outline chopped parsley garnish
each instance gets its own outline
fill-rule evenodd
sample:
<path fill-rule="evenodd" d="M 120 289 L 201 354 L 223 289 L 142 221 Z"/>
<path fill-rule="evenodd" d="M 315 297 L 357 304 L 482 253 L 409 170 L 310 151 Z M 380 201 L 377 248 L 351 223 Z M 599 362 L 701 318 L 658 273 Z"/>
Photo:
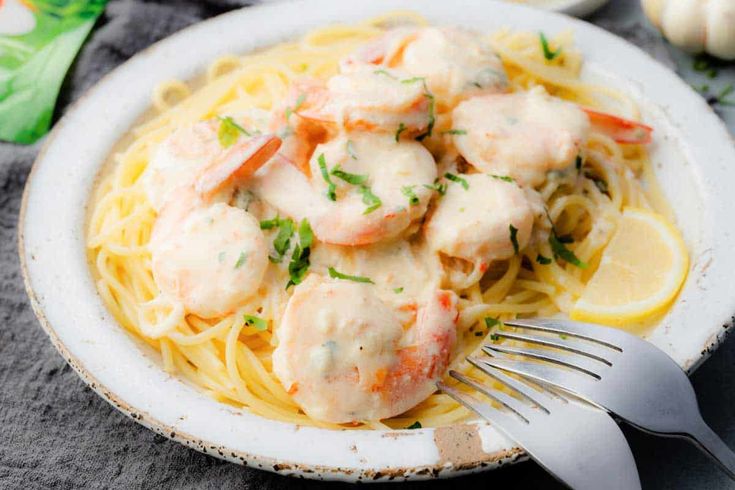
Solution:
<path fill-rule="evenodd" d="M 518 229 L 516 228 L 511 224 L 509 224 L 509 226 L 510 240 L 513 246 L 514 251 L 514 255 L 518 255 L 519 251 L 519 246 L 517 238 L 517 235 Z"/>
<path fill-rule="evenodd" d="M 715 101 L 717 104 L 731 106 L 735 106 L 735 100 L 728 99 L 728 96 L 735 92 L 735 86 L 731 83 L 724 87 L 721 91 L 717 96 Z"/>
<path fill-rule="evenodd" d="M 368 179 L 368 175 L 354 174 L 343 171 L 339 164 L 334 167 L 330 173 L 334 176 L 339 178 L 350 184 L 355 185 L 361 185 L 365 183 Z"/>
<path fill-rule="evenodd" d="M 279 216 L 277 214 L 277 216 L 269 220 L 264 220 L 260 221 L 260 226 L 261 230 L 269 230 L 279 226 L 280 222 L 281 221 Z"/>
<path fill-rule="evenodd" d="M 399 125 L 399 126 L 395 133 L 395 140 L 398 144 L 401 133 L 405 131 L 408 128 L 404 125 L 405 124 L 401 122 Z"/>
<path fill-rule="evenodd" d="M 250 136 L 249 132 L 239 125 L 230 117 L 226 116 L 227 117 L 217 117 L 221 122 L 218 131 L 218 139 L 220 144 L 223 148 L 227 148 L 233 145 L 242 134 Z"/>
<path fill-rule="evenodd" d="M 485 317 L 484 320 L 486 327 L 489 329 L 496 326 L 502 326 L 503 322 L 498 319 L 500 318 Z"/>
<path fill-rule="evenodd" d="M 435 99 L 433 95 L 427 91 L 423 94 L 429 101 L 428 107 L 429 119 L 426 131 L 415 138 L 418 141 L 423 141 L 427 137 L 431 137 L 435 123 Z"/>
<path fill-rule="evenodd" d="M 569 250 L 556 234 L 556 233 L 553 229 L 549 237 L 549 243 L 555 258 L 559 258 L 580 268 L 584 269 L 588 267 L 586 263 L 582 261 L 575 255 L 573 251 Z"/>
<path fill-rule="evenodd" d="M 425 84 L 426 79 L 424 78 L 426 77 L 412 77 L 412 78 L 401 80 L 402 85 L 403 84 L 410 84 L 418 82 L 421 82 Z"/>
<path fill-rule="evenodd" d="M 365 185 L 360 185 L 359 191 L 362 195 L 362 202 L 368 206 L 363 213 L 365 215 L 370 213 L 374 211 L 382 205 L 382 201 L 375 195 L 374 195 L 369 187 Z"/>
<path fill-rule="evenodd" d="M 495 179 L 510 183 L 515 183 L 515 179 L 509 176 L 505 175 L 499 175 L 491 174 L 490 176 Z"/>
<path fill-rule="evenodd" d="M 336 185 L 332 181 L 329 175 L 324 155 L 323 153 L 318 156 L 318 164 L 323 178 L 328 185 L 327 196 L 331 201 L 336 201 Z"/>
<path fill-rule="evenodd" d="M 447 173 L 444 174 L 444 177 L 453 182 L 460 184 L 465 190 L 469 190 L 469 185 L 467 181 L 463 178 L 453 174 L 447 172 Z"/>
<path fill-rule="evenodd" d="M 344 274 L 339 272 L 333 267 L 329 267 L 328 272 L 330 277 L 343 280 L 347 280 L 355 282 L 364 283 L 375 284 L 370 278 L 362 276 L 357 276 Z"/>
<path fill-rule="evenodd" d="M 551 264 L 552 260 L 553 259 L 544 256 L 540 254 L 538 254 L 536 260 L 536 262 L 542 265 L 547 265 Z"/>
<path fill-rule="evenodd" d="M 300 223 L 298 231 L 299 241 L 294 248 L 291 260 L 288 266 L 290 278 L 286 286 L 286 290 L 292 285 L 296 285 L 302 282 L 304 277 L 310 266 L 310 251 L 313 240 L 313 233 L 308 220 L 303 219 Z"/>
<path fill-rule="evenodd" d="M 420 429 L 422 428 L 422 424 L 418 421 L 415 421 L 414 423 L 406 427 L 406 429 L 412 429 L 410 430 L 416 429 Z"/>
<path fill-rule="evenodd" d="M 544 33 L 542 31 L 539 35 L 540 42 L 544 56 L 546 60 L 551 61 L 560 55 L 562 51 L 561 47 L 554 51 L 551 50 L 547 39 Z"/>
<path fill-rule="evenodd" d="M 346 142 L 346 150 L 349 156 L 353 159 L 357 160 L 357 156 L 354 147 L 354 143 L 351 139 Z"/>
<path fill-rule="evenodd" d="M 290 240 L 294 232 L 294 223 L 292 219 L 288 218 L 282 219 L 278 216 L 269 220 L 264 220 L 260 222 L 260 227 L 262 230 L 279 229 L 277 236 L 274 240 L 273 245 L 277 255 L 275 256 L 269 256 L 269 260 L 274 263 L 278 263 L 282 262 L 283 258 L 290 246 Z"/>
<path fill-rule="evenodd" d="M 415 186 L 411 185 L 412 186 L 404 186 L 401 188 L 402 194 L 408 197 L 410 205 L 415 206 L 413 205 L 418 205 L 420 201 L 418 197 L 413 190 Z"/>
<path fill-rule="evenodd" d="M 306 99 L 306 94 L 302 92 L 298 97 L 293 107 L 287 107 L 285 111 L 285 117 L 287 121 L 293 113 L 297 112 L 301 107 Z"/>
<path fill-rule="evenodd" d="M 294 232 L 294 224 L 293 219 L 287 218 L 280 221 L 279 226 L 279 231 L 273 243 L 274 248 L 278 255 L 282 258 L 288 250 L 290 246 L 290 239 Z"/>
<path fill-rule="evenodd" d="M 483 319 L 488 330 L 494 327 L 501 327 L 505 324 L 498 318 L 486 317 Z M 500 336 L 493 332 L 490 336 L 491 341 L 496 342 L 500 340 Z"/>
<path fill-rule="evenodd" d="M 244 252 L 241 252 L 234 266 L 235 270 L 241 267 L 245 262 L 247 258 L 248 254 Z"/>
<path fill-rule="evenodd" d="M 394 293 L 398 294 L 403 292 L 404 290 L 404 288 L 402 287 L 398 287 L 393 289 Z"/>
<path fill-rule="evenodd" d="M 378 69 L 380 70 L 376 70 L 373 72 L 374 74 L 383 75 L 395 80 L 397 80 L 397 77 L 396 77 L 385 69 Z"/>
<path fill-rule="evenodd" d="M 444 183 L 440 183 L 437 179 L 434 183 L 430 185 L 428 184 L 424 184 L 424 187 L 428 189 L 433 190 L 437 192 L 442 196 L 446 194 L 447 186 L 448 185 Z"/>
<path fill-rule="evenodd" d="M 460 135 L 466 135 L 467 131 L 463 129 L 450 129 L 448 130 L 442 131 L 441 134 Z"/>
<path fill-rule="evenodd" d="M 263 319 L 259 317 L 251 315 L 244 315 L 244 319 L 245 325 L 249 326 L 253 326 L 256 330 L 261 331 L 265 331 L 268 327 L 268 323 Z"/>

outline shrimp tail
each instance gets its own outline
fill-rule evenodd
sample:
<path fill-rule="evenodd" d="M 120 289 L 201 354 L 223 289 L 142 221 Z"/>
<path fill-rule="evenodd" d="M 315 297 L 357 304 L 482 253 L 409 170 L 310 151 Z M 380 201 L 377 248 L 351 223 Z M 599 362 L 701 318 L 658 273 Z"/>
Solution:
<path fill-rule="evenodd" d="M 582 108 L 589 117 L 590 122 L 595 129 L 609 136 L 618 143 L 627 144 L 649 144 L 652 140 L 652 136 L 653 128 L 644 124 L 628 119 L 597 111 L 587 108 Z"/>
<path fill-rule="evenodd" d="M 281 145 L 281 139 L 274 135 L 261 135 L 248 138 L 241 138 L 227 150 L 205 167 L 195 182 L 195 190 L 201 196 L 210 196 L 228 184 L 248 179 L 277 152 Z"/>

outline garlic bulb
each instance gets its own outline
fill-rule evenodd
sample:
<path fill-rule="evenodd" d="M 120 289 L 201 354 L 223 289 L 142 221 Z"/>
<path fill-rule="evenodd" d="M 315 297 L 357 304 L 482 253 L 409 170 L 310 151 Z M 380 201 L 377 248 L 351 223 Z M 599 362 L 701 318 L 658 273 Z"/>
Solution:
<path fill-rule="evenodd" d="M 695 53 L 704 51 L 714 56 L 729 60 L 735 59 L 735 0 L 641 0 L 644 12 L 654 25 L 661 30 L 665 37 L 673 44 L 687 51 Z"/>

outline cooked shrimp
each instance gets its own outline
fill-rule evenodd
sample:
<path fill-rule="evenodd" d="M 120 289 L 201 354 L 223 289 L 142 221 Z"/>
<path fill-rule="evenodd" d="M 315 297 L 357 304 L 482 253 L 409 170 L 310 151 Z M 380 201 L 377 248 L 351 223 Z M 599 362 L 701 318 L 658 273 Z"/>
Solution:
<path fill-rule="evenodd" d="M 343 245 L 363 245 L 377 242 L 398 236 L 425 213 L 432 193 L 425 185 L 431 185 L 436 177 L 436 166 L 432 155 L 416 141 L 401 140 L 397 142 L 393 136 L 385 133 L 347 133 L 317 147 L 310 161 L 310 176 L 304 175 L 283 159 L 275 159 L 259 174 L 253 187 L 258 194 L 280 212 L 297 220 L 308 219 L 315 234 L 321 242 Z"/>
<path fill-rule="evenodd" d="M 470 283 L 476 282 L 487 269 L 492 261 L 506 259 L 520 252 L 529 242 L 534 222 L 534 211 L 523 189 L 513 182 L 483 174 L 461 175 L 467 184 L 467 189 L 460 185 L 449 185 L 444 196 L 438 200 L 435 208 L 425 227 L 425 234 L 427 242 L 432 249 L 449 257 L 465 260 L 472 265 L 472 272 L 465 279 Z M 453 280 L 450 275 L 450 282 L 458 282 Z"/>
<path fill-rule="evenodd" d="M 314 82 L 302 83 L 304 100 L 296 115 L 307 119 L 334 124 L 347 130 L 386 131 L 392 133 L 401 132 L 403 136 L 416 135 L 428 127 L 431 116 L 431 95 L 427 90 L 422 80 L 399 70 L 380 69 L 373 65 L 358 65 L 348 72 L 335 75 L 321 86 Z"/>
<path fill-rule="evenodd" d="M 650 128 L 642 124 L 594 111 L 584 109 L 574 104 L 549 95 L 541 87 L 525 92 L 479 96 L 462 102 L 453 110 L 453 126 L 462 129 L 464 133 L 455 135 L 454 142 L 461 155 L 472 165 L 482 171 L 514 177 L 521 185 L 536 186 L 545 180 L 547 172 L 567 168 L 573 163 L 587 139 L 591 129 L 606 132 L 619 142 L 632 143 L 644 143 L 650 140 Z"/>
<path fill-rule="evenodd" d="M 405 412 L 435 391 L 435 383 L 445 372 L 456 337 L 457 297 L 453 292 L 440 290 L 424 300 L 406 332 L 395 311 L 379 298 L 373 285 L 328 279 L 312 274 L 308 279 L 294 289 L 277 332 L 279 343 L 273 354 L 273 368 L 276 375 L 305 413 L 316 419 L 336 423 L 348 423 L 386 418 Z"/>
<path fill-rule="evenodd" d="M 452 107 L 461 99 L 482 94 L 502 92 L 507 91 L 507 76 L 500 59 L 483 39 L 466 30 L 457 28 L 447 28 L 427 27 L 420 29 L 409 29 L 403 28 L 390 31 L 376 40 L 368 44 L 344 60 L 341 64 L 343 71 L 351 70 L 361 62 L 374 64 L 401 69 L 412 76 L 425 78 L 429 90 L 437 97 L 440 102 Z"/>
<path fill-rule="evenodd" d="M 279 140 L 273 136 L 242 137 L 227 148 L 219 147 L 188 181 L 169 191 L 167 200 L 161 205 L 149 243 L 153 276 L 162 293 L 174 303 L 183 305 L 184 311 L 204 317 L 220 316 L 231 312 L 256 291 L 259 286 L 268 263 L 268 249 L 257 219 L 244 211 L 217 200 L 225 197 L 227 201 L 234 187 L 267 161 L 278 150 Z M 210 147 L 205 141 L 202 146 Z"/>

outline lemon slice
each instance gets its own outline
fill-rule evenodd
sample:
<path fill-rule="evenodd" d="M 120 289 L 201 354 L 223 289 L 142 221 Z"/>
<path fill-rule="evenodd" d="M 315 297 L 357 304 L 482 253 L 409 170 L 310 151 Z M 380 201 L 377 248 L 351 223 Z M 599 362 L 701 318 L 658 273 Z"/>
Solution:
<path fill-rule="evenodd" d="M 571 313 L 571 319 L 613 325 L 622 325 L 644 320 L 662 311 L 675 297 L 686 277 L 689 264 L 688 253 L 679 232 L 659 214 L 639 208 L 625 208 L 617 229 L 603 254 L 598 268 L 588 283 Z"/>

